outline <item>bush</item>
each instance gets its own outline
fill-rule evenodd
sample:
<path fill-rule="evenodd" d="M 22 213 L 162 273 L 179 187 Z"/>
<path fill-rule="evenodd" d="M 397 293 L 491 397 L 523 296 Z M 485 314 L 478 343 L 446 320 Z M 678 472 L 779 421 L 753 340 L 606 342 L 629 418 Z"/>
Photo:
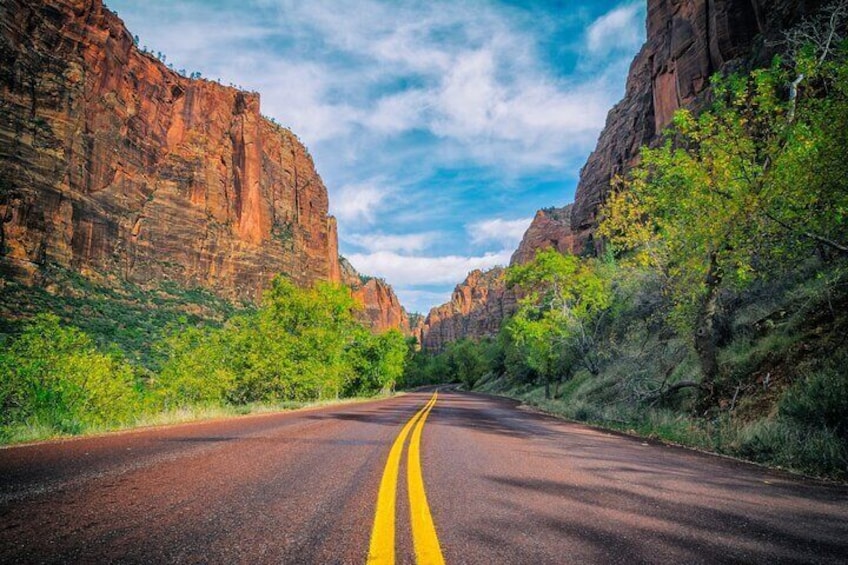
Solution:
<path fill-rule="evenodd" d="M 223 403 L 241 405 L 256 402 L 308 401 L 357 394 L 372 394 L 381 390 L 392 390 L 403 371 L 407 350 L 406 342 L 400 332 L 392 331 L 375 336 L 353 318 L 354 301 L 346 288 L 321 283 L 312 289 L 300 289 L 279 276 L 265 296 L 263 305 L 258 311 L 233 318 L 221 329 L 181 331 L 167 339 L 170 352 L 157 385 L 157 393 L 164 407 Z"/>
<path fill-rule="evenodd" d="M 74 327 L 62 327 L 55 315 L 38 315 L 25 329 L 0 355 L 0 404 L 2 412 L 0 423 L 8 436 L 15 427 L 30 426 L 50 429 L 56 433 L 79 433 L 90 427 L 111 426 L 130 422 L 141 406 L 141 397 L 133 368 L 116 351 L 100 352 L 87 335 Z"/>

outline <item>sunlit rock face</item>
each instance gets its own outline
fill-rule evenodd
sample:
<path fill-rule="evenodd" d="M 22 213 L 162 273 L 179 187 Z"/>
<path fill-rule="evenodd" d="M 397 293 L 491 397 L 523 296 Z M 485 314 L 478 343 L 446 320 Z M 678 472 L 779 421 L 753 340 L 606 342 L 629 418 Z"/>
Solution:
<path fill-rule="evenodd" d="M 561 208 L 550 208 L 538 211 L 523 237 L 518 248 L 511 257 L 511 264 L 525 264 L 532 261 L 538 251 L 551 248 L 555 249 L 561 253 L 575 254 L 581 251 L 578 247 L 579 243 L 572 232 L 571 225 L 571 214 L 573 206 L 569 205 Z"/>
<path fill-rule="evenodd" d="M 369 325 L 377 332 L 382 332 L 392 329 L 398 329 L 405 335 L 415 335 L 410 326 L 409 317 L 396 295 L 392 287 L 381 279 L 361 276 L 356 270 L 345 258 L 340 259 L 341 281 L 352 290 L 353 297 L 361 307 L 357 313 L 360 320 Z"/>
<path fill-rule="evenodd" d="M 503 320 L 517 310 L 517 301 L 514 292 L 506 287 L 503 268 L 496 268 L 485 272 L 478 270 L 471 272 L 463 283 L 457 285 L 452 295 L 451 301 L 443 305 L 431 309 L 419 330 L 422 347 L 426 350 L 433 352 L 441 351 L 449 343 L 463 338 L 478 339 L 496 334 Z"/>
<path fill-rule="evenodd" d="M 275 274 L 284 273 L 301 286 L 322 280 L 341 282 L 336 221 L 328 215 L 328 193 L 306 148 L 293 133 L 261 116 L 259 95 L 207 81 L 187 79 L 137 48 L 122 21 L 98 0 L 3 0 L 0 4 L 0 98 L 3 104 L 0 125 L 0 267 L 5 275 L 37 285 L 43 268 L 52 263 L 107 281 L 116 277 L 142 284 L 170 281 L 189 287 L 202 286 L 228 298 L 256 301 Z M 377 282 L 361 289 L 359 299 L 378 328 L 404 325 L 392 290 Z"/>

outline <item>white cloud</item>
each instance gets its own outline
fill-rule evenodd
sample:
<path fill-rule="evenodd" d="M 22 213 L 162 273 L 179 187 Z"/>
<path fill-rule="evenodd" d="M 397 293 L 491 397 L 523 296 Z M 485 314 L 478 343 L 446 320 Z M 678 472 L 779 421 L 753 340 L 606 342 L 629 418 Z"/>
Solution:
<path fill-rule="evenodd" d="M 363 1 L 350 4 L 272 0 L 251 0 L 252 11 L 228 2 L 213 8 L 197 3 L 185 5 L 153 0 L 140 4 L 115 2 L 134 21 L 155 18 L 156 24 L 141 30 L 143 42 L 165 50 L 175 64 L 261 92 L 263 111 L 291 128 L 318 154 L 325 154 L 330 143 L 337 166 L 359 163 L 390 137 L 422 130 L 455 144 L 450 151 L 428 151 L 427 161 L 439 159 L 449 165 L 455 160 L 474 160 L 484 165 L 523 171 L 560 166 L 574 153 L 588 153 L 620 88 L 620 78 L 596 73 L 587 85 L 557 77 L 539 61 L 534 33 L 548 24 L 495 4 L 486 6 L 435 1 L 427 4 Z M 587 34 L 588 48 L 592 53 L 640 42 L 639 4 L 628 3 L 595 20 Z"/>
<path fill-rule="evenodd" d="M 375 273 L 400 288 L 434 280 L 446 287 L 463 279 L 468 270 L 509 262 L 507 251 L 474 257 L 468 243 L 512 250 L 521 234 L 518 224 L 477 221 L 482 211 L 503 204 L 510 216 L 531 214 L 536 206 L 563 202 L 538 202 L 542 193 L 566 200 L 580 166 L 594 145 L 609 108 L 620 98 L 629 62 L 644 37 L 644 7 L 633 0 L 622 0 L 618 7 L 595 20 L 586 32 L 581 27 L 588 0 L 570 10 L 497 2 L 361 0 L 354 2 L 283 0 L 218 0 L 214 2 L 161 0 L 109 0 L 145 45 L 166 52 L 170 64 L 261 93 L 262 111 L 293 130 L 307 145 L 330 192 L 331 211 L 337 216 L 345 254 L 360 250 L 363 272 Z M 561 194 L 553 185 L 562 180 Z M 442 257 L 413 257 L 430 253 Z"/>
<path fill-rule="evenodd" d="M 504 249 L 515 249 L 518 245 L 531 222 L 533 218 L 525 218 L 514 220 L 506 220 L 498 218 L 475 222 L 467 225 L 466 230 L 474 244 L 495 243 L 502 245 Z"/>
<path fill-rule="evenodd" d="M 450 301 L 452 290 L 436 291 L 419 290 L 406 288 L 396 288 L 396 293 L 399 299 L 408 312 L 416 312 L 426 316 L 431 308 L 435 305 L 440 305 Z"/>
<path fill-rule="evenodd" d="M 339 220 L 349 223 L 357 223 L 372 224 L 375 220 L 378 209 L 385 201 L 387 197 L 391 194 L 391 190 L 371 182 L 365 182 L 345 185 L 335 192 L 331 201 L 331 211 Z"/>
<path fill-rule="evenodd" d="M 626 50 L 632 52 L 639 48 L 644 38 L 644 11 L 643 2 L 634 2 L 622 5 L 595 20 L 588 28 L 586 34 L 587 49 L 591 53 L 597 55 L 604 55 L 616 50 Z"/>
<path fill-rule="evenodd" d="M 512 252 L 504 251 L 474 257 L 460 256 L 425 257 L 401 255 L 391 251 L 381 251 L 369 254 L 351 254 L 348 258 L 358 271 L 383 278 L 395 285 L 424 285 L 455 284 L 463 280 L 468 272 L 477 269 L 488 269 L 495 266 L 508 264 Z"/>
<path fill-rule="evenodd" d="M 433 241 L 440 235 L 436 232 L 424 232 L 398 235 L 394 234 L 371 233 L 369 234 L 352 234 L 348 236 L 343 236 L 344 240 L 365 249 L 369 252 L 388 251 L 393 251 L 411 253 L 421 251 L 432 245 Z"/>

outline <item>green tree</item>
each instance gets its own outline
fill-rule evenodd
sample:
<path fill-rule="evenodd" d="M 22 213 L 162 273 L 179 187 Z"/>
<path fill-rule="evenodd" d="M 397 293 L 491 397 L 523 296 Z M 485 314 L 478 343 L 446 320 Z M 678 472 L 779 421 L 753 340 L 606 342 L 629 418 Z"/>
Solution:
<path fill-rule="evenodd" d="M 350 345 L 348 353 L 354 376 L 347 384 L 347 394 L 354 395 L 374 394 L 378 392 L 387 393 L 393 391 L 403 375 L 408 353 L 408 345 L 405 338 L 398 330 L 394 329 L 376 335 L 362 327 L 355 339 Z"/>
<path fill-rule="evenodd" d="M 848 172 L 843 151 L 848 138 L 848 68 L 844 48 L 813 64 L 803 57 L 794 62 L 804 73 L 776 61 L 772 68 L 756 71 L 747 77 L 733 76 L 713 81 L 715 104 L 697 117 L 685 109 L 678 112 L 662 146 L 642 149 L 640 164 L 608 200 L 599 232 L 617 250 L 631 253 L 631 261 L 659 269 L 665 275 L 677 326 L 693 336 L 693 344 L 701 362 L 704 389 L 711 398 L 719 371 L 717 348 L 717 318 L 721 290 L 742 287 L 758 276 L 770 276 L 817 246 L 842 255 L 848 253 L 844 240 L 848 226 Z M 798 76 L 806 77 L 809 85 L 805 96 L 797 95 Z M 793 83 L 788 99 L 784 94 L 786 84 Z"/>
<path fill-rule="evenodd" d="M 447 369 L 453 380 L 461 382 L 469 390 L 473 389 L 478 383 L 490 370 L 489 363 L 482 344 L 468 339 L 462 339 L 449 344 L 444 354 L 446 359 Z"/>
<path fill-rule="evenodd" d="M 525 265 L 509 267 L 506 277 L 508 286 L 519 288 L 523 297 L 519 309 L 506 327 L 513 341 L 523 352 L 529 367 L 545 380 L 546 396 L 550 398 L 550 384 L 554 381 L 558 385 L 561 380 L 570 378 L 579 365 L 583 365 L 593 376 L 599 373 L 597 341 L 603 316 L 612 304 L 612 292 L 609 279 L 600 275 L 596 263 L 569 255 L 563 255 L 554 250 L 545 250 L 538 253 L 533 261 Z"/>
<path fill-rule="evenodd" d="M 277 277 L 263 299 L 263 306 L 254 313 L 233 318 L 220 330 L 185 330 L 171 338 L 171 358 L 163 369 L 159 384 L 159 393 L 167 404 L 225 403 L 240 404 L 259 401 L 304 400 L 335 398 L 345 394 L 369 394 L 381 390 L 391 390 L 403 371 L 406 355 L 406 344 L 402 335 L 394 330 L 375 337 L 354 318 L 356 304 L 347 288 L 322 282 L 309 289 L 300 289 L 284 277 Z"/>
<path fill-rule="evenodd" d="M 140 408 L 141 400 L 134 372 L 117 351 L 101 352 L 95 346 L 91 338 L 76 328 L 61 326 L 59 318 L 51 313 L 36 317 L 0 354 L 0 423 L 6 426 L 29 424 L 44 426 L 63 433 L 77 433 L 89 426 L 115 425 L 130 421 Z"/>

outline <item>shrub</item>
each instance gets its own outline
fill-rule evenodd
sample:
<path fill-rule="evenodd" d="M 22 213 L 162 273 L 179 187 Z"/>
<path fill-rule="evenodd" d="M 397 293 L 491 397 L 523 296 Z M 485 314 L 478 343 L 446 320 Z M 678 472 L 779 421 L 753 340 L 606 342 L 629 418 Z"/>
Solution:
<path fill-rule="evenodd" d="M 91 338 L 76 328 L 60 326 L 58 317 L 48 314 L 35 317 L 18 338 L 14 339 L 0 355 L 0 402 L 2 410 L 0 422 L 7 432 L 14 427 L 25 425 L 47 428 L 60 433 L 78 433 L 89 427 L 117 425 L 130 421 L 141 405 L 141 396 L 135 384 L 135 371 L 116 351 L 102 352 L 97 350 Z"/>

